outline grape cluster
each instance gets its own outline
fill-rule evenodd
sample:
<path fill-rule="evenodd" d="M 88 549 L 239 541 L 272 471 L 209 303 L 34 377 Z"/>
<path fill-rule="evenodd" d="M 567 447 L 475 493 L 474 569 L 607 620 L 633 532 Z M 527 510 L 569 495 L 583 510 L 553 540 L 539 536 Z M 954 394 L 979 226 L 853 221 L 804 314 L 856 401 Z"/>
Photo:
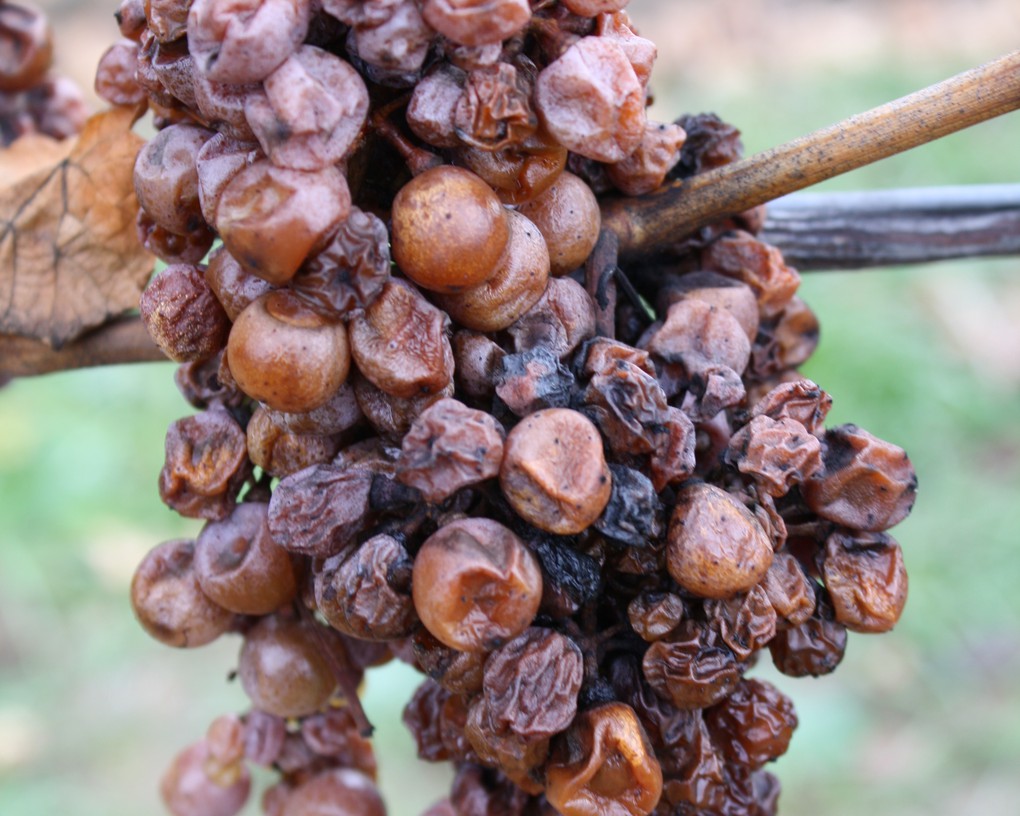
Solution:
<path fill-rule="evenodd" d="M 170 425 L 159 488 L 166 505 L 205 524 L 196 539 L 166 542 L 147 555 L 131 587 L 135 612 L 148 633 L 171 646 L 199 646 L 229 631 L 243 638 L 237 674 L 252 706 L 243 717 L 223 717 L 175 760 L 163 783 L 164 800 L 176 816 L 233 816 L 249 793 L 248 762 L 274 768 L 280 776 L 262 800 L 269 816 L 382 815 L 357 687 L 368 669 L 396 657 L 427 675 L 404 712 L 421 757 L 457 768 L 451 796 L 427 811 L 432 816 L 773 815 L 780 785 L 763 767 L 785 751 L 797 722 L 791 702 L 770 684 L 746 675 L 766 648 L 783 674 L 818 676 L 838 666 L 850 631 L 881 632 L 895 625 L 906 599 L 906 579 L 899 545 L 886 531 L 910 512 L 917 484 L 906 453 L 852 425 L 824 428 L 831 397 L 795 372 L 818 343 L 818 322 L 797 294 L 799 275 L 758 238 L 760 209 L 713 224 L 659 256 L 619 268 L 612 235 L 600 228 L 600 197 L 642 194 L 737 158 L 740 134 L 710 114 L 657 124 L 646 117 L 654 44 L 636 33 L 620 0 L 161 0 L 124 0 L 117 15 L 124 37 L 100 64 L 97 87 L 112 104 L 149 104 L 158 130 L 135 164 L 140 239 L 166 262 L 142 296 L 141 314 L 155 342 L 180 365 L 176 383 L 197 412 Z"/>
<path fill-rule="evenodd" d="M 0 0 L 0 148 L 7 146 L 22 135 L 40 133 L 60 140 L 79 132 L 88 114 L 87 106 L 79 89 L 70 79 L 52 75 L 53 48 L 52 33 L 48 22 L 42 11 Z"/>

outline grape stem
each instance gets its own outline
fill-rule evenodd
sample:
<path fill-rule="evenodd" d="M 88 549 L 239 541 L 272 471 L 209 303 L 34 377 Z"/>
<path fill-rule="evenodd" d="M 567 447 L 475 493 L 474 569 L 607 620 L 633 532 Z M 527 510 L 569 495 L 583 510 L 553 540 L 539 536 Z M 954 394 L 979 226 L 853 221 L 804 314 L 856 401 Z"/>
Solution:
<path fill-rule="evenodd" d="M 734 215 L 790 193 L 1020 108 L 1020 51 L 1016 51 L 927 88 L 743 160 L 671 184 L 643 197 L 609 199 L 602 204 L 603 225 L 618 235 L 622 260 L 663 251 L 698 229 L 718 219 Z"/>
<path fill-rule="evenodd" d="M 596 333 L 600 336 L 615 339 L 615 319 L 617 296 L 616 288 L 617 252 L 617 237 L 611 230 L 602 229 L 594 247 L 585 264 L 585 287 L 596 308 Z"/>
<path fill-rule="evenodd" d="M 87 367 L 134 362 L 166 361 L 165 357 L 149 336 L 139 317 L 123 316 L 109 321 L 79 338 L 57 349 L 42 341 L 16 335 L 0 334 L 0 379 L 41 374 Z"/>
<path fill-rule="evenodd" d="M 934 262 L 939 260 L 1020 255 L 1020 184 L 989 184 L 949 187 L 905 188 L 859 192 L 803 192 L 770 202 L 761 239 L 780 248 L 786 261 L 801 271 L 852 269 Z"/>

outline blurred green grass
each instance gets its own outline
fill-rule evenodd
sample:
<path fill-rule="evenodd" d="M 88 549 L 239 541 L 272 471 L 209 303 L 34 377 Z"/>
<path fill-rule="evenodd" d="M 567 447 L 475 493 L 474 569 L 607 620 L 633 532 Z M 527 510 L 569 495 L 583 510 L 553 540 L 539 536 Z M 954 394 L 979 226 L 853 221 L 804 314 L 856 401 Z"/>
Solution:
<path fill-rule="evenodd" d="M 1010 813 L 1020 799 L 1020 690 L 1014 680 L 1020 665 L 1020 556 L 1020 384 L 979 359 L 985 351 L 1001 353 L 995 332 L 961 350 L 948 326 L 955 320 L 982 325 L 966 298 L 947 311 L 934 309 L 967 282 L 1020 323 L 1020 259 L 806 276 L 801 293 L 822 319 L 822 344 L 803 372 L 834 395 L 830 424 L 851 421 L 909 450 L 920 477 L 920 495 L 913 516 L 894 531 L 904 548 L 912 588 L 905 616 L 895 632 L 882 637 L 852 636 L 844 664 L 827 679 L 794 680 L 760 669 L 795 700 L 802 721 L 789 752 L 775 767 L 784 784 L 781 812 L 789 816 L 893 816 Z M 71 373 L 13 382 L 0 393 L 0 814 L 69 813 L 80 816 L 160 813 L 156 781 L 169 758 L 220 713 L 244 708 L 243 694 L 227 680 L 239 644 L 229 639 L 193 653 L 177 653 L 148 640 L 132 619 L 125 592 L 135 563 L 158 540 L 197 533 L 198 524 L 179 519 L 159 503 L 156 488 L 166 424 L 190 411 L 173 386 L 171 365 L 153 365 Z M 890 60 L 783 77 L 763 76 L 720 92 L 705 80 L 659 89 L 658 109 L 672 112 L 714 110 L 743 129 L 749 151 L 765 148 L 929 83 L 968 66 L 917 64 L 891 55 Z M 989 123 L 827 184 L 844 189 L 1020 180 L 1015 118 Z M 448 775 L 415 763 L 398 715 L 414 679 L 410 670 L 396 666 L 369 675 L 366 706 L 378 726 L 380 767 L 392 814 L 412 816 L 441 794 Z"/>

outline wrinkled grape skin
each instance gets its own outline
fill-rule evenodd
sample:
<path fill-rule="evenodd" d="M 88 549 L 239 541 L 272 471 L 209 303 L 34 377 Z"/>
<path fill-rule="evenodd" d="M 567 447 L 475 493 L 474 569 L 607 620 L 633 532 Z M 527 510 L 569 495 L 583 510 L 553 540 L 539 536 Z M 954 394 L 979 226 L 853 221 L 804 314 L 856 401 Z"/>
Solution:
<path fill-rule="evenodd" d="M 354 544 L 356 537 L 370 520 L 368 516 L 372 474 L 369 468 L 362 466 L 342 468 L 331 465 L 316 465 L 285 477 L 273 492 L 269 510 L 270 531 L 278 544 L 288 550 L 305 556 L 326 557 L 340 553 Z"/>
<path fill-rule="evenodd" d="M 595 305 L 583 286 L 570 277 L 550 278 L 542 296 L 533 307 L 507 329 L 513 341 L 514 352 L 521 353 L 542 346 L 561 359 L 573 352 L 581 343 L 595 335 Z"/>
<path fill-rule="evenodd" d="M 659 539 L 663 528 L 663 507 L 650 480 L 640 471 L 620 465 L 609 465 L 612 476 L 612 493 L 609 503 L 593 527 L 609 538 L 637 547 L 646 547 Z"/>
<path fill-rule="evenodd" d="M 209 79 L 219 83 L 242 84 L 261 82 L 298 47 L 308 30 L 312 4 L 303 0 L 194 0 L 189 11 L 187 27 L 188 45 L 200 71 Z"/>
<path fill-rule="evenodd" d="M 548 756 L 550 739 L 546 737 L 521 736 L 493 721 L 493 711 L 486 698 L 482 696 L 474 699 L 467 712 L 463 733 L 471 749 L 473 761 L 498 769 L 504 774 L 519 788 L 531 794 L 541 793 L 543 787 L 539 779 L 542 772 L 542 766 Z"/>
<path fill-rule="evenodd" d="M 832 397 L 810 380 L 799 378 L 794 381 L 779 385 L 768 392 L 755 404 L 751 411 L 751 418 L 761 415 L 767 416 L 777 421 L 788 418 L 798 421 L 812 434 L 819 432 L 832 405 Z"/>
<path fill-rule="evenodd" d="M 766 593 L 782 624 L 790 626 L 798 626 L 806 622 L 812 615 L 815 609 L 815 595 L 809 580 L 794 556 L 786 552 L 777 552 L 761 585 Z"/>
<path fill-rule="evenodd" d="M 753 343 L 758 333 L 760 318 L 757 300 L 752 289 L 747 285 L 741 282 L 714 272 L 698 271 L 679 276 L 667 282 L 659 289 L 656 304 L 658 313 L 665 313 L 673 303 L 688 298 L 699 300 L 726 310 L 736 318 L 747 334 L 749 340 Z"/>
<path fill-rule="evenodd" d="M 263 149 L 275 165 L 304 171 L 317 171 L 338 163 L 349 153 L 359 137 L 367 115 L 369 105 L 368 90 L 360 76 L 352 66 L 327 51 L 310 46 L 303 46 L 264 80 L 261 91 L 255 91 L 245 98 L 245 117 Z"/>
<path fill-rule="evenodd" d="M 500 62 L 494 65 L 477 68 L 469 73 L 462 93 L 455 108 L 453 123 L 458 136 L 465 144 L 486 151 L 496 151 L 521 143 L 535 132 L 538 122 L 530 102 L 530 83 L 512 64 Z"/>
<path fill-rule="evenodd" d="M 417 747 L 417 756 L 421 759 L 430 762 L 446 761 L 451 758 L 447 746 L 443 743 L 440 731 L 440 720 L 442 708 L 451 695 L 448 691 L 430 678 L 417 687 L 410 700 L 403 709 L 402 720 L 414 739 Z"/>
<path fill-rule="evenodd" d="M 534 134 L 502 150 L 493 151 L 466 147 L 455 152 L 454 160 L 483 178 L 496 193 L 505 205 L 521 205 L 527 203 L 547 190 L 559 177 L 566 167 L 567 151 L 541 128 Z"/>
<path fill-rule="evenodd" d="M 386 640 L 411 635 L 417 621 L 409 591 L 399 591 L 390 580 L 395 570 L 410 572 L 411 561 L 405 549 L 396 539 L 386 535 L 378 535 L 367 540 L 349 557 L 340 556 L 326 561 L 321 570 L 316 571 L 314 588 L 317 608 L 333 627 L 353 637 L 372 640 Z"/>
<path fill-rule="evenodd" d="M 162 543 L 148 553 L 136 570 L 131 584 L 131 601 L 136 618 L 148 634 L 166 645 L 179 648 L 191 648 L 207 644 L 225 632 L 233 621 L 233 614 L 216 604 L 202 592 L 194 565 L 194 542 L 185 538 Z"/>
<path fill-rule="evenodd" d="M 852 535 L 836 532 L 826 542 L 822 565 L 823 578 L 833 604 L 836 620 L 852 631 L 867 633 L 879 633 L 891 630 L 900 618 L 907 598 L 908 582 L 900 546 L 892 537 L 884 534 L 857 533 Z"/>
<path fill-rule="evenodd" d="M 248 455 L 252 463 L 271 476 L 282 477 L 314 465 L 329 462 L 338 453 L 341 443 L 340 437 L 294 433 L 279 425 L 273 420 L 272 411 L 261 404 L 252 415 L 246 429 Z"/>
<path fill-rule="evenodd" d="M 369 306 L 352 314 L 349 324 L 352 356 L 361 374 L 380 390 L 391 396 L 404 399 L 436 394 L 450 385 L 453 377 L 453 353 L 446 331 L 450 320 L 444 313 L 429 303 L 405 281 L 392 278 Z"/>
<path fill-rule="evenodd" d="M 352 206 L 351 211 L 327 247 L 307 261 L 290 283 L 290 288 L 326 317 L 334 319 L 346 317 L 354 308 L 363 308 L 371 304 L 382 291 L 390 276 L 391 263 L 388 232 L 385 223 L 377 216 Z"/>
<path fill-rule="evenodd" d="M 526 25 L 532 14 L 527 0 L 423 0 L 422 11 L 425 21 L 438 32 L 457 43 L 468 46 L 477 46 L 500 42 L 515 34 Z"/>
<path fill-rule="evenodd" d="M 741 678 L 741 667 L 727 648 L 714 643 L 711 634 L 692 622 L 683 624 L 669 639 L 654 642 L 645 653 L 642 663 L 643 674 L 656 693 L 680 709 L 699 709 L 715 704 L 729 695 Z"/>
<path fill-rule="evenodd" d="M 622 48 L 611 40 L 586 36 L 570 47 L 565 54 L 545 68 L 538 76 L 535 91 L 536 107 L 547 129 L 556 139 L 570 150 L 588 158 L 607 163 L 619 162 L 631 154 L 640 144 L 645 128 L 644 93 L 636 74 Z"/>
<path fill-rule="evenodd" d="M 727 458 L 735 463 L 738 470 L 752 478 L 766 492 L 775 497 L 783 497 L 794 485 L 802 483 L 822 467 L 821 443 L 800 423 L 792 419 L 774 420 L 765 416 L 757 416 L 731 438 Z"/>
<path fill-rule="evenodd" d="M 831 604 L 817 603 L 814 614 L 802 624 L 780 630 L 768 646 L 777 671 L 791 677 L 822 676 L 835 670 L 843 658 L 847 643 L 847 628 L 833 619 Z"/>
<path fill-rule="evenodd" d="M 257 84 L 233 85 L 213 82 L 196 70 L 192 89 L 199 118 L 203 123 L 230 138 L 243 142 L 254 143 L 256 139 L 244 115 L 244 106 L 246 98 L 258 88 Z"/>
<path fill-rule="evenodd" d="M 375 76 L 407 76 L 409 82 L 416 78 L 428 55 L 435 33 L 424 21 L 418 0 L 400 0 L 394 7 L 388 18 L 377 24 L 373 21 L 354 26 L 349 39 L 349 48 L 366 64 L 381 70 Z M 366 74 L 373 76 L 369 69 Z"/>
<path fill-rule="evenodd" d="M 236 496 L 251 469 L 246 454 L 246 441 L 243 431 L 230 413 L 220 407 L 172 423 L 168 429 L 165 442 L 165 461 L 159 477 L 159 489 L 162 500 L 180 514 L 190 518 L 219 519 L 227 515 L 233 507 Z"/>
<path fill-rule="evenodd" d="M 266 816 L 385 816 L 374 786 L 336 772 L 377 773 L 364 714 L 354 696 L 368 668 L 396 659 L 428 676 L 404 712 L 421 757 L 453 766 L 454 788 L 428 816 L 775 816 L 778 783 L 762 767 L 784 752 L 797 720 L 787 700 L 761 681 L 747 679 L 768 647 L 779 672 L 806 677 L 834 670 L 851 631 L 886 631 L 902 613 L 907 582 L 898 545 L 875 526 L 905 516 L 915 488 L 884 455 L 847 452 L 856 430 L 823 428 L 831 398 L 795 371 L 818 344 L 818 321 L 796 294 L 799 275 L 758 236 L 765 224 L 764 206 L 710 224 L 645 263 L 615 251 L 600 210 L 620 196 L 647 196 L 740 156 L 738 132 L 706 115 L 667 125 L 649 120 L 655 44 L 639 35 L 619 0 L 120 0 L 124 37 L 103 75 L 110 99 L 147 95 L 158 148 L 164 132 L 201 134 L 179 172 L 139 192 L 151 209 L 136 222 L 144 245 L 186 266 L 195 308 L 140 309 L 166 353 L 181 360 L 178 387 L 203 418 L 190 431 L 175 423 L 160 489 L 171 508 L 209 521 L 193 545 L 193 563 L 166 582 L 174 591 L 170 639 L 205 642 L 202 625 L 244 638 L 239 677 L 253 701 L 247 713 L 214 721 L 200 771 L 217 783 L 255 762 L 276 777 L 261 804 Z M 887 476 L 898 496 L 865 495 Z M 158 275 L 146 297 L 169 300 Z M 220 610 L 194 625 L 204 602 Z"/>
<path fill-rule="evenodd" d="M 609 10 L 596 16 L 595 33 L 601 38 L 609 39 L 620 46 L 631 65 L 643 89 L 647 90 L 658 51 L 657 46 L 651 40 L 638 35 L 630 18 L 626 11 L 613 11 Z M 606 4 L 613 0 L 594 0 Z M 619 7 L 619 1 L 612 4 Z"/>
<path fill-rule="evenodd" d="M 415 634 L 412 640 L 412 646 L 415 663 L 426 675 L 437 682 L 445 689 L 455 695 L 474 695 L 482 690 L 484 665 L 489 653 L 484 651 L 472 652 L 459 651 L 443 644 L 425 628 L 421 628 Z"/>
<path fill-rule="evenodd" d="M 499 730 L 505 729 L 524 738 L 540 739 L 550 737 L 566 728 L 573 720 L 577 710 L 577 697 L 583 678 L 583 659 L 580 649 L 568 637 L 548 629 L 533 626 L 494 652 L 485 663 L 483 693 L 492 723 Z"/>
<path fill-rule="evenodd" d="M 658 802 L 662 791 L 663 774 L 650 743 L 633 709 L 622 703 L 612 703 L 587 711 L 579 716 L 563 740 L 559 742 L 547 768 L 547 798 L 562 816 L 591 816 L 596 813 L 617 816 L 647 816 Z"/>
<path fill-rule="evenodd" d="M 758 583 L 749 592 L 738 594 L 725 601 L 712 600 L 704 604 L 705 613 L 712 627 L 720 633 L 721 639 L 739 660 L 747 660 L 756 652 L 767 645 L 777 632 L 778 617 L 764 588 Z"/>
<path fill-rule="evenodd" d="M 496 395 L 513 414 L 524 417 L 538 410 L 569 405 L 576 385 L 573 375 L 556 357 L 542 346 L 520 354 L 506 354 L 500 359 L 499 368 L 495 373 Z"/>
<path fill-rule="evenodd" d="M 609 166 L 607 172 L 609 178 L 618 189 L 626 195 L 633 196 L 645 195 L 654 191 L 662 185 L 668 173 L 679 161 L 681 149 L 687 134 L 677 125 L 647 122 L 642 140 L 632 154 L 618 163 Z"/>
<path fill-rule="evenodd" d="M 666 362 L 682 365 L 688 375 L 705 372 L 715 366 L 726 367 L 739 374 L 747 367 L 751 352 L 751 344 L 741 323 L 729 312 L 703 300 L 687 297 L 669 306 L 665 322 L 643 343 L 643 347 Z"/>
<path fill-rule="evenodd" d="M 731 762 L 755 769 L 761 768 L 766 762 L 774 760 L 785 753 L 798 722 L 792 702 L 768 682 L 756 678 L 743 680 L 726 700 L 706 712 L 705 721 L 716 745 Z"/>
<path fill-rule="evenodd" d="M 441 64 L 415 86 L 406 111 L 407 125 L 415 135 L 431 146 L 444 148 L 455 148 L 461 145 L 453 120 L 455 109 L 462 93 L 465 79 L 464 72 L 450 65 Z"/>
<path fill-rule="evenodd" d="M 587 414 L 592 417 L 607 440 L 610 448 L 615 454 L 649 454 L 655 451 L 668 417 L 667 397 L 655 379 L 635 365 L 624 360 L 617 360 L 592 376 L 582 396 Z"/>
<path fill-rule="evenodd" d="M 803 492 L 806 503 L 811 510 L 824 518 L 852 529 L 880 532 L 902 521 L 909 513 L 916 497 L 917 479 L 911 462 L 903 449 L 877 438 L 854 425 L 845 425 L 827 431 L 824 438 L 823 467 L 804 485 Z"/>
<path fill-rule="evenodd" d="M 397 479 L 421 492 L 427 502 L 441 502 L 461 488 L 498 476 L 503 453 L 504 430 L 492 416 L 452 399 L 443 399 L 431 405 L 422 412 L 403 439 L 401 455 L 397 465 Z"/>
<path fill-rule="evenodd" d="M 742 281 L 752 287 L 756 294 L 763 317 L 771 317 L 780 313 L 795 295 L 800 283 L 800 276 L 796 270 L 786 265 L 779 250 L 742 231 L 724 236 L 712 243 L 702 257 L 703 267 Z"/>
<path fill-rule="evenodd" d="M 635 632 L 645 641 L 654 642 L 664 638 L 677 627 L 683 618 L 684 606 L 682 599 L 676 594 L 665 592 L 657 592 L 639 595 L 630 602 L 627 609 L 628 619 Z"/>

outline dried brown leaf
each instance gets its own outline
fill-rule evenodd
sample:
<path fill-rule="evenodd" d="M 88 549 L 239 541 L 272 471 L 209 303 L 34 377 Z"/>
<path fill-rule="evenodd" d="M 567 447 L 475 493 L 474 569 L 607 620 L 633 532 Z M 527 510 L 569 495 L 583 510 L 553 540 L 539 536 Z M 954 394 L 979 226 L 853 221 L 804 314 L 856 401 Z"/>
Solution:
<path fill-rule="evenodd" d="M 152 270 L 155 259 L 138 243 L 134 223 L 138 207 L 132 182 L 135 157 L 144 140 L 131 132 L 134 113 L 131 109 L 115 109 L 91 116 L 76 139 L 62 144 L 35 139 L 30 143 L 16 142 L 0 156 L 0 331 L 41 339 L 57 347 L 112 317 L 137 306 L 139 295 Z"/>

